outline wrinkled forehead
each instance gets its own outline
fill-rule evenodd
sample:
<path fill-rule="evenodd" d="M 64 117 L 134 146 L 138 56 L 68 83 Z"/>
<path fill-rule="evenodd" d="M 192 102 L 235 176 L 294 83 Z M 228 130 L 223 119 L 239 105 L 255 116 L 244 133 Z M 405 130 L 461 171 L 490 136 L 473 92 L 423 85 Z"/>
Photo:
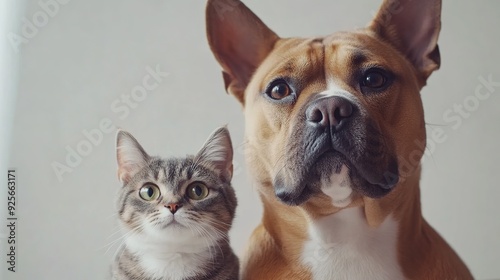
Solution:
<path fill-rule="evenodd" d="M 349 77 L 354 77 L 355 72 L 364 69 L 375 66 L 389 69 L 398 63 L 399 54 L 390 46 L 376 39 L 373 34 L 366 30 L 351 32 L 339 32 L 325 37 L 309 38 L 285 38 L 277 42 L 274 49 L 259 69 L 256 80 L 262 83 L 258 86 L 262 89 L 272 80 L 278 78 L 289 78 L 300 84 L 309 84 L 313 83 L 322 84 L 325 88 L 328 82 L 340 80 L 344 82 L 349 82 Z"/>

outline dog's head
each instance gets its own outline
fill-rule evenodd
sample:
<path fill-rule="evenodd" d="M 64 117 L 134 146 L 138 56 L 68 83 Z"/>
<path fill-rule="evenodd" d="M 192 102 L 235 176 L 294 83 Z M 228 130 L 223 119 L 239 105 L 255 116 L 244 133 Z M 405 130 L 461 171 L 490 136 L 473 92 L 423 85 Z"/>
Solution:
<path fill-rule="evenodd" d="M 286 204 L 299 205 L 315 197 L 328 195 L 336 207 L 345 207 L 353 203 L 355 197 L 375 199 L 385 196 L 409 176 L 418 170 L 425 140 L 425 129 L 420 92 L 430 74 L 440 66 L 440 59 L 437 43 L 440 26 L 440 1 L 386 0 L 372 22 L 366 28 L 350 32 L 339 32 L 325 37 L 305 38 L 280 38 L 242 3 L 234 0 L 209 0 L 207 8 L 207 33 L 211 48 L 223 69 L 223 75 L 227 91 L 238 99 L 244 107 L 246 118 L 247 157 L 254 175 L 265 185 L 273 185 L 276 196 Z"/>

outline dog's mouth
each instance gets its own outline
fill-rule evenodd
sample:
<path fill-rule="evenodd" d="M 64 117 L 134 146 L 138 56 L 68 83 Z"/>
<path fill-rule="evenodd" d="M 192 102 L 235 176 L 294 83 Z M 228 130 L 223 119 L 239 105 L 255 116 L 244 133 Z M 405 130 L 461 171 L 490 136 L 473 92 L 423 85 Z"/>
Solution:
<path fill-rule="evenodd" d="M 325 151 L 313 158 L 309 164 L 297 169 L 295 174 L 295 178 L 291 180 L 287 178 L 284 174 L 279 174 L 275 179 L 274 184 L 276 196 L 283 202 L 290 205 L 300 205 L 314 194 L 321 191 L 320 181 L 322 176 L 329 175 L 333 173 L 339 173 L 342 166 L 346 161 L 345 157 L 340 153 L 334 150 L 325 150 Z"/>
<path fill-rule="evenodd" d="M 303 203 L 316 193 L 320 193 L 322 188 L 322 178 L 339 175 L 343 165 L 348 168 L 348 174 L 352 188 L 360 193 L 369 197 L 376 198 L 382 197 L 391 191 L 398 181 L 397 170 L 385 174 L 386 179 L 379 181 L 369 181 L 374 178 L 365 178 L 362 174 L 344 155 L 336 151 L 328 151 L 321 156 L 309 169 L 306 173 L 305 177 L 296 184 L 288 185 L 282 177 L 276 177 L 274 184 L 276 196 L 283 202 L 289 205 L 299 205 Z"/>
<path fill-rule="evenodd" d="M 342 167 L 346 167 L 350 188 L 362 195 L 373 198 L 380 198 L 389 193 L 399 181 L 398 165 L 396 160 L 382 141 L 371 139 L 361 142 L 369 144 L 355 145 L 336 139 L 332 142 L 330 135 L 323 134 L 314 138 L 313 144 L 299 145 L 303 147 L 314 146 L 314 150 L 306 150 L 292 151 L 296 154 L 288 158 L 289 162 L 287 168 L 276 176 L 274 182 L 275 194 L 282 202 L 291 205 L 298 205 L 302 204 L 315 194 L 321 193 L 326 178 L 341 176 Z"/>

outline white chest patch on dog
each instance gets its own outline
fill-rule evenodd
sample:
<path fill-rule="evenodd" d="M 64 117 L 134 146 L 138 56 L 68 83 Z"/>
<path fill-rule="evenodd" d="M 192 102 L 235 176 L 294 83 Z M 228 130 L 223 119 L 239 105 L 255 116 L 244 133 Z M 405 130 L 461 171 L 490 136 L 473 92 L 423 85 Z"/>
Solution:
<path fill-rule="evenodd" d="M 397 260 L 397 222 L 390 216 L 377 228 L 370 228 L 365 220 L 362 208 L 357 207 L 342 210 L 335 214 L 313 221 L 309 227 L 310 240 L 305 243 L 302 257 L 303 263 L 310 268 L 315 280 L 331 279 L 374 280 L 398 280 L 405 279 Z"/>

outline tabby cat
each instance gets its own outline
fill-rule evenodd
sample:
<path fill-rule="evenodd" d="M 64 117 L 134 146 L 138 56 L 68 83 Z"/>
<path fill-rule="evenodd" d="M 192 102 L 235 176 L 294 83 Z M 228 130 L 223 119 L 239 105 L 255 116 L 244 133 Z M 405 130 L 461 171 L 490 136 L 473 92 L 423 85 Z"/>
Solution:
<path fill-rule="evenodd" d="M 237 201 L 231 183 L 233 167 L 232 162 L 233 152 L 230 136 L 226 127 L 221 127 L 214 132 L 196 155 L 182 158 L 163 158 L 149 156 L 133 136 L 124 130 L 117 133 L 117 155 L 119 180 L 123 183 L 118 200 L 118 215 L 124 235 L 124 245 L 118 253 L 112 268 L 112 277 L 116 280 L 211 279 L 218 280 L 229 279 L 233 280 L 238 279 L 239 261 L 228 243 L 228 233 L 234 217 Z"/>

